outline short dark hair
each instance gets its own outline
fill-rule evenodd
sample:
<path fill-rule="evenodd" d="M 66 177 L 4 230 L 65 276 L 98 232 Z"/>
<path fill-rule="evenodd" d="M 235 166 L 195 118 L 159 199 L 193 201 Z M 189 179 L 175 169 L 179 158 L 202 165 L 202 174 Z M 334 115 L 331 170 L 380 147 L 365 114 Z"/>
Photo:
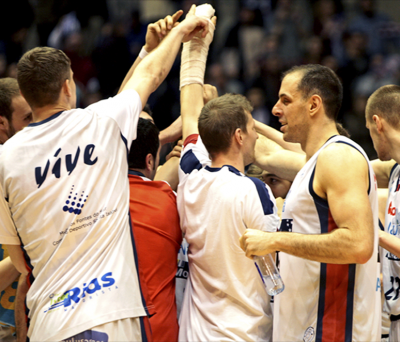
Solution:
<path fill-rule="evenodd" d="M 139 118 L 137 130 L 137 138 L 132 142 L 128 158 L 128 162 L 129 168 L 144 169 L 146 168 L 146 157 L 150 152 L 156 160 L 157 153 L 159 146 L 159 130 L 150 120 Z"/>
<path fill-rule="evenodd" d="M 17 80 L 13 78 L 7 77 L 9 78 L 4 78 L 0 79 L 0 115 L 6 118 L 10 123 L 12 120 L 12 114 L 14 110 L 12 107 L 12 101 L 14 97 L 20 96 L 20 94 Z"/>
<path fill-rule="evenodd" d="M 387 85 L 381 87 L 372 94 L 368 100 L 366 108 L 366 116 L 368 120 L 372 120 L 372 116 L 376 114 L 380 116 L 386 120 L 389 124 L 391 126 L 395 128 L 400 128 L 400 86 L 396 85 Z"/>
<path fill-rule="evenodd" d="M 228 151 L 231 144 L 231 139 L 238 127 L 243 131 L 247 133 L 247 126 L 248 118 L 245 111 L 251 113 L 253 108 L 248 100 L 243 95 L 235 94 L 226 94 L 210 101 L 204 106 L 198 120 L 198 127 L 200 136 L 209 154 L 213 157 L 214 154 Z"/>
<path fill-rule="evenodd" d="M 283 73 L 283 78 L 292 73 L 296 72 L 300 72 L 302 76 L 297 88 L 302 94 L 304 99 L 308 99 L 313 95 L 319 95 L 322 100 L 326 115 L 331 119 L 336 120 L 342 103 L 343 95 L 343 88 L 339 78 L 331 68 L 317 64 L 306 64 L 308 65 L 295 66 Z"/>
<path fill-rule="evenodd" d="M 33 108 L 41 107 L 56 103 L 59 97 L 62 86 L 66 79 L 70 79 L 70 59 L 60 50 L 48 47 L 37 47 L 25 53 L 21 58 L 18 64 L 17 78 L 21 92 L 30 106 Z"/>

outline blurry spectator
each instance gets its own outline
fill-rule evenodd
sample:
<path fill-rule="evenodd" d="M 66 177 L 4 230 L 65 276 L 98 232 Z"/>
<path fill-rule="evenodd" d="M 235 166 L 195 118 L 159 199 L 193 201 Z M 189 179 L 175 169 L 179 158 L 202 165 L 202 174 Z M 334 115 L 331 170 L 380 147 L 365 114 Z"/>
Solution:
<path fill-rule="evenodd" d="M 145 38 L 147 29 L 147 25 L 146 25 L 141 22 L 140 13 L 137 9 L 131 12 L 130 18 L 129 31 L 127 35 L 127 39 L 129 47 L 129 51 L 133 62 L 139 54 L 140 50 L 144 46 L 145 42 Z"/>
<path fill-rule="evenodd" d="M 314 35 L 319 36 L 322 41 L 323 49 L 323 54 L 327 55 L 331 54 L 337 57 L 343 55 L 342 35 L 345 28 L 345 19 L 342 11 L 343 7 L 340 0 L 319 0 L 314 3 L 313 8 L 314 23 L 313 24 L 313 31 Z"/>
<path fill-rule="evenodd" d="M 300 63 L 302 56 L 302 40 L 307 37 L 308 37 L 311 31 L 312 19 L 308 6 L 308 2 L 300 0 L 278 0 L 276 7 L 267 23 L 268 27 L 268 32 L 277 35 L 279 40 L 279 47 L 278 54 L 287 67 Z"/>
<path fill-rule="evenodd" d="M 257 88 L 251 88 L 246 94 L 246 96 L 249 101 L 253 107 L 252 115 L 254 119 L 259 121 L 265 124 L 269 125 L 270 121 L 273 116 L 270 110 L 266 107 L 265 100 L 265 95 L 263 89 Z"/>
<path fill-rule="evenodd" d="M 358 0 L 358 14 L 349 24 L 349 29 L 352 33 L 354 31 L 361 32 L 367 36 L 367 50 L 369 54 L 383 54 L 387 53 L 387 44 L 388 42 L 382 34 L 383 29 L 390 24 L 390 18 L 384 13 L 377 12 L 376 7 L 376 0 Z"/>
<path fill-rule="evenodd" d="M 224 64 L 230 64 L 228 71 L 228 76 L 232 78 L 238 78 L 243 81 L 254 77 L 258 71 L 255 62 L 261 52 L 262 42 L 266 33 L 263 28 L 263 20 L 261 12 L 258 8 L 253 8 L 242 4 L 239 15 L 239 22 L 231 28 L 228 34 L 222 57 Z"/>
<path fill-rule="evenodd" d="M 212 65 L 207 69 L 206 81 L 205 83 L 214 85 L 217 89 L 219 95 L 221 96 L 227 93 L 238 93 L 243 94 L 244 90 L 243 84 L 239 81 L 235 79 L 230 79 L 227 72 L 226 72 L 222 63 L 216 63 Z"/>
<path fill-rule="evenodd" d="M 104 98 L 115 95 L 120 85 L 120 80 L 123 79 L 129 69 L 131 64 L 129 50 L 124 30 L 122 24 L 116 23 L 117 24 L 106 23 L 102 29 L 100 40 L 93 54 L 93 61 L 96 67 L 98 75 L 98 79 L 100 84 L 100 90 Z"/>
<path fill-rule="evenodd" d="M 362 32 L 355 32 L 349 33 L 345 33 L 343 38 L 345 50 L 345 54 L 340 64 L 341 65 L 337 72 L 343 83 L 343 97 L 342 108 L 339 117 L 339 122 L 343 114 L 343 113 L 350 110 L 352 106 L 352 102 L 351 89 L 352 89 L 354 80 L 368 71 L 370 55 L 367 52 L 367 38 Z"/>
<path fill-rule="evenodd" d="M 305 51 L 303 59 L 303 64 L 321 64 L 321 61 L 324 54 L 323 42 L 322 39 L 318 36 L 312 36 L 306 40 L 305 45 Z"/>
<path fill-rule="evenodd" d="M 47 45 L 58 49 L 62 49 L 64 40 L 70 35 L 77 32 L 80 32 L 81 28 L 80 24 L 76 16 L 75 12 L 71 12 L 61 17 L 59 21 L 55 27 L 50 34 L 48 40 Z"/>

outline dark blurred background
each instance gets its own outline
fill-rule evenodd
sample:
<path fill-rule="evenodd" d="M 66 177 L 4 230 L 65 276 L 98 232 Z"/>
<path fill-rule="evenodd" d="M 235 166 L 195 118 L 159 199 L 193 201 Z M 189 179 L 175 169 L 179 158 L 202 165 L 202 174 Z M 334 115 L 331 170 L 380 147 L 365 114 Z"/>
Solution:
<path fill-rule="evenodd" d="M 340 76 L 344 87 L 344 98 L 339 119 L 355 141 L 362 145 L 371 158 L 377 158 L 365 125 L 364 112 L 366 100 L 373 91 L 385 84 L 400 84 L 400 0 L 215 0 L 207 2 L 214 6 L 218 20 L 216 34 L 210 50 L 205 81 L 216 86 L 220 95 L 229 92 L 245 94 L 254 105 L 253 117 L 278 129 L 279 124 L 270 111 L 278 98 L 281 72 L 296 64 L 319 63 L 330 67 Z M 115 94 L 125 75 L 144 44 L 147 25 L 182 8 L 186 13 L 192 3 L 200 4 L 207 1 L 139 0 L 10 0 L 0 2 L 0 77 L 16 77 L 16 64 L 23 53 L 36 46 L 50 46 L 62 49 L 70 57 L 77 85 L 78 107 L 85 107 L 92 103 Z M 149 99 L 156 123 L 160 129 L 167 127 L 179 114 L 179 71 L 180 61 L 179 56 L 167 79 Z"/>

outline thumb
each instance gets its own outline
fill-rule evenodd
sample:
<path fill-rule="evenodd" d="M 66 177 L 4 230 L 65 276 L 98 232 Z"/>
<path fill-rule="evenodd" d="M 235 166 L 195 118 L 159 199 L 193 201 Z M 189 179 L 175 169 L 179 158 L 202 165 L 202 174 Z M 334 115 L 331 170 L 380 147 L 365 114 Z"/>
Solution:
<path fill-rule="evenodd" d="M 193 4 L 190 9 L 188 13 L 189 14 L 195 15 L 196 10 L 196 6 L 197 5 Z"/>
<path fill-rule="evenodd" d="M 211 21 L 214 25 L 215 26 L 216 26 L 217 18 L 216 16 L 213 16 L 211 20 Z"/>

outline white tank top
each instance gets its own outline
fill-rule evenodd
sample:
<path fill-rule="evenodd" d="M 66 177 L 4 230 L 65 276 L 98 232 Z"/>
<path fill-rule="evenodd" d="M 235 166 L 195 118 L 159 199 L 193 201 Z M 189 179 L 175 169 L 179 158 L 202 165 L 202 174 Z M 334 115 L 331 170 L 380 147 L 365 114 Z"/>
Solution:
<path fill-rule="evenodd" d="M 365 341 L 380 341 L 380 289 L 377 285 L 378 266 L 377 261 L 378 233 L 378 207 L 375 175 L 368 160 L 367 156 L 360 146 L 349 139 L 342 136 L 334 136 L 327 141 L 313 156 L 299 172 L 293 183 L 284 205 L 280 230 L 305 234 L 317 234 L 328 233 L 337 227 L 330 213 L 328 202 L 316 195 L 312 187 L 318 155 L 325 147 L 333 143 L 344 143 L 354 147 L 367 159 L 369 167 L 369 198 L 373 213 L 375 227 L 374 254 L 366 264 L 356 264 L 346 265 L 328 264 L 307 260 L 280 252 L 280 271 L 286 287 L 284 291 L 275 298 L 274 328 L 273 329 L 275 341 Z"/>

